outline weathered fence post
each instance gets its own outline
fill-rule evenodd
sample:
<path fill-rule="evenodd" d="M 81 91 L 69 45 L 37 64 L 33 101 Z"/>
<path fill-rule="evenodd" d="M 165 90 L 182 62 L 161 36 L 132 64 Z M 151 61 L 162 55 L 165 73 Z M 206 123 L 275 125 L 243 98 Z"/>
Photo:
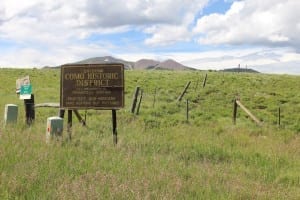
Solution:
<path fill-rule="evenodd" d="M 133 113 L 134 114 L 136 106 L 138 96 L 140 88 L 141 87 L 137 86 L 133 97 L 133 100 L 131 108 L 131 113 Z"/>
<path fill-rule="evenodd" d="M 278 125 L 280 128 L 281 122 L 281 108 L 279 106 L 278 111 Z"/>
<path fill-rule="evenodd" d="M 155 88 L 154 93 L 153 106 L 152 105 L 153 109 L 155 107 L 156 99 L 157 88 Z"/>
<path fill-rule="evenodd" d="M 189 87 L 191 83 L 191 81 L 189 81 L 186 85 L 182 93 L 178 98 L 177 101 L 181 101 L 183 97 L 187 91 L 187 90 Z"/>
<path fill-rule="evenodd" d="M 233 124 L 236 125 L 237 109 L 237 106 L 236 99 L 234 99 L 233 112 Z"/>
<path fill-rule="evenodd" d="M 140 108 L 143 96 L 143 90 L 141 90 L 141 92 L 139 102 L 137 108 L 136 115 L 139 115 Z"/>
<path fill-rule="evenodd" d="M 71 140 L 72 136 L 72 110 L 68 110 L 68 124 L 67 129 L 68 135 L 68 139 Z"/>
<path fill-rule="evenodd" d="M 188 123 L 189 121 L 189 101 L 187 98 L 186 103 L 186 119 Z"/>
<path fill-rule="evenodd" d="M 113 133 L 113 143 L 116 145 L 118 141 L 117 136 L 117 121 L 116 114 L 116 110 L 112 110 L 112 119 Z"/>
<path fill-rule="evenodd" d="M 203 83 L 203 89 L 206 85 L 207 77 L 208 75 L 206 73 Z"/>

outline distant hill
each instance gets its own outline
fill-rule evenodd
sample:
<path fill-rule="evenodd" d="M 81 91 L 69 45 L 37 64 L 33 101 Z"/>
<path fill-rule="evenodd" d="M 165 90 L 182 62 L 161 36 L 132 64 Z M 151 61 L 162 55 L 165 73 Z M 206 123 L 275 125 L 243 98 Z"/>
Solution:
<path fill-rule="evenodd" d="M 158 64 L 159 66 L 160 62 L 155 60 L 147 59 L 140 59 L 142 60 L 137 60 L 139 61 L 135 62 L 134 67 L 134 69 L 154 69 Z"/>
<path fill-rule="evenodd" d="M 127 61 L 120 59 L 115 58 L 110 56 L 105 56 L 103 57 L 96 57 L 90 58 L 74 63 L 75 64 L 95 64 L 112 63 L 123 63 L 126 70 L 127 69 L 133 69 L 134 65 L 134 62 Z"/>
<path fill-rule="evenodd" d="M 177 70 L 187 70 L 192 68 L 189 68 L 173 60 L 169 59 L 170 60 L 167 60 L 163 62 L 156 66 L 156 69 L 162 69 Z"/>
<path fill-rule="evenodd" d="M 154 60 L 146 59 L 142 59 L 138 61 L 137 61 L 134 66 L 134 69 L 145 69 L 162 70 L 194 70 L 196 69 L 190 68 L 181 64 L 174 60 L 169 59 L 165 61 L 161 62 Z"/>
<path fill-rule="evenodd" d="M 219 71 L 228 72 L 234 72 L 249 73 L 261 73 L 257 71 L 252 69 L 240 68 L 230 68 L 228 69 L 221 70 Z"/>
<path fill-rule="evenodd" d="M 196 69 L 185 66 L 178 62 L 170 59 L 163 62 L 158 61 L 149 59 L 142 59 L 135 62 L 128 61 L 112 57 L 113 56 L 105 56 L 103 57 L 96 57 L 90 58 L 76 62 L 67 64 L 93 64 L 114 63 L 123 63 L 126 69 L 133 70 L 131 69 L 144 70 L 196 70 Z M 50 67 L 46 66 L 43 68 L 60 68 L 60 66 L 54 67 Z"/>

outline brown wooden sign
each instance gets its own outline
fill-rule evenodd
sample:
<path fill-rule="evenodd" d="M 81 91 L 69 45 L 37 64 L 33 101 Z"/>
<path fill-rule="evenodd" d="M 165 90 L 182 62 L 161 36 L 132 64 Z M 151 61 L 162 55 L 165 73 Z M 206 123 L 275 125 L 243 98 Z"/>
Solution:
<path fill-rule="evenodd" d="M 118 109 L 124 107 L 124 64 L 114 64 L 110 63 L 108 64 L 77 64 L 65 65 L 61 66 L 61 78 L 60 107 L 70 109 Z"/>

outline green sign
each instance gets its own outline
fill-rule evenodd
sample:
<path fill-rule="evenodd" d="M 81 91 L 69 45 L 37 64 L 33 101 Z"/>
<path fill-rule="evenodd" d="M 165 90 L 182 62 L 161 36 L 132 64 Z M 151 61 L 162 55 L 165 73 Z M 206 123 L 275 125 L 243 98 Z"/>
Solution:
<path fill-rule="evenodd" d="M 28 85 L 21 85 L 20 94 L 21 95 L 31 95 L 32 91 L 32 85 L 30 84 Z"/>

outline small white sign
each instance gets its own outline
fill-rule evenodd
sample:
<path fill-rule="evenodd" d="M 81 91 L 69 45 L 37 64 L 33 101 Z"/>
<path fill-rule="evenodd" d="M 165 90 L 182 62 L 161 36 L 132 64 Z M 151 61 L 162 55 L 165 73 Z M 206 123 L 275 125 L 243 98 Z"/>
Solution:
<path fill-rule="evenodd" d="M 31 99 L 31 94 L 23 94 L 19 96 L 20 100 Z"/>

